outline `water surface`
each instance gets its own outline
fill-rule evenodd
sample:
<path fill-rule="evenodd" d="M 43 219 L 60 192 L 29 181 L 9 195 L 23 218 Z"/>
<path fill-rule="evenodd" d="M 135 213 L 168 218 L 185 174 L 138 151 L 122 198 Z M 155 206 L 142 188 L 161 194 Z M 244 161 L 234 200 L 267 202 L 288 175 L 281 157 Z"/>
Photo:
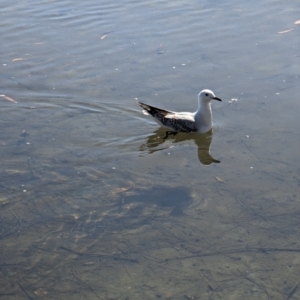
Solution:
<path fill-rule="evenodd" d="M 299 3 L 291 0 L 289 5 L 273 0 L 244 3 L 233 1 L 216 4 L 209 1 L 124 1 L 120 4 L 103 1 L 31 1 L 2 1 L 0 9 L 1 47 L 1 96 L 0 135 L 1 270 L 0 295 L 3 299 L 238 299 L 296 299 L 299 294 L 299 149 L 299 25 L 293 23 L 298 20 Z M 214 135 L 183 134 L 163 140 L 165 131 L 141 112 L 135 100 L 174 110 L 191 111 L 197 108 L 197 93 L 204 88 L 211 88 L 224 102 L 213 103 Z"/>

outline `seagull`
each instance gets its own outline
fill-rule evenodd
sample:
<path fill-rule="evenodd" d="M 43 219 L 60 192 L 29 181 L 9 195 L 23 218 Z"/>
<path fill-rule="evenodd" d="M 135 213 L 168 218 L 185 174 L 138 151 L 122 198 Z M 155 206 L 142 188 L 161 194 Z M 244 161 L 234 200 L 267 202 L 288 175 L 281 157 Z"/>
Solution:
<path fill-rule="evenodd" d="M 220 98 L 216 97 L 212 91 L 208 89 L 203 89 L 198 95 L 198 110 L 195 112 L 175 112 L 162 109 L 155 107 L 139 102 L 138 103 L 143 109 L 143 113 L 148 115 L 152 115 L 157 123 L 162 126 L 168 127 L 172 131 L 167 131 L 164 140 L 170 135 L 175 135 L 179 132 L 191 132 L 206 133 L 212 129 L 212 119 L 211 100 L 215 100 L 222 101 Z"/>

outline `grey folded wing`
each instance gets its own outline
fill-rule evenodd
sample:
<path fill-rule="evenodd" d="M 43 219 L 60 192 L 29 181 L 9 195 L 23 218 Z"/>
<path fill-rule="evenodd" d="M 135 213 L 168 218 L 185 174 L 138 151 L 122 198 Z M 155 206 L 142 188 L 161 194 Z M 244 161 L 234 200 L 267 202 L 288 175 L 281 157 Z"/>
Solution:
<path fill-rule="evenodd" d="M 195 126 L 195 122 L 191 120 L 189 120 L 176 116 L 176 114 L 170 115 L 172 114 L 168 115 L 161 120 L 160 121 L 165 125 L 172 128 L 176 131 L 181 132 L 196 132 L 197 130 L 197 128 Z"/>
<path fill-rule="evenodd" d="M 193 132 L 197 131 L 194 120 L 190 116 L 186 115 L 182 115 L 179 113 L 169 111 L 155 107 L 139 102 L 138 103 L 145 111 L 151 115 L 156 119 L 163 125 L 173 129 L 174 131 L 183 132 Z"/>

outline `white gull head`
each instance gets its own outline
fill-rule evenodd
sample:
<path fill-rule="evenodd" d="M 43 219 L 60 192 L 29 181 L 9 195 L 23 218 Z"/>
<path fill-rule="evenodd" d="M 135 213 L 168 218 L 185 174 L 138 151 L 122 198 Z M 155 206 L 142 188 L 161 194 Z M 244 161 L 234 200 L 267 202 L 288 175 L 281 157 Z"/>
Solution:
<path fill-rule="evenodd" d="M 203 133 L 207 132 L 212 129 L 212 117 L 211 104 L 211 100 L 215 100 L 222 101 L 220 98 L 216 97 L 214 93 L 211 90 L 207 89 L 203 89 L 198 95 L 198 109 L 195 114 L 194 119 L 195 117 L 195 123 L 198 130 L 198 132 Z"/>
<path fill-rule="evenodd" d="M 208 102 L 208 104 L 211 100 L 215 100 L 222 101 L 220 98 L 216 97 L 214 93 L 212 93 L 214 92 L 208 89 L 205 89 L 201 91 L 198 95 L 199 103 L 200 101 L 203 102 Z"/>

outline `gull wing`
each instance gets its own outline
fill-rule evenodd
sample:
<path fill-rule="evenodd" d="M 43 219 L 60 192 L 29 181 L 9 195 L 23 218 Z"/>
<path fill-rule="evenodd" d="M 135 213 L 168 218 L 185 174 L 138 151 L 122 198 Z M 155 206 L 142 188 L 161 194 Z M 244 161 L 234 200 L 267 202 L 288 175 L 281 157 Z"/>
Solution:
<path fill-rule="evenodd" d="M 137 103 L 143 108 L 146 113 L 152 115 L 160 124 L 168 127 L 175 131 L 184 132 L 190 132 L 197 131 L 194 120 L 193 114 L 189 113 L 178 113 L 166 110 L 151 106 L 150 105 L 139 102 Z"/>
<path fill-rule="evenodd" d="M 166 115 L 164 119 L 164 122 L 169 125 L 166 126 L 171 127 L 176 131 L 181 132 L 196 132 L 197 130 L 195 123 L 194 117 L 192 113 L 174 113 L 171 115 Z"/>

